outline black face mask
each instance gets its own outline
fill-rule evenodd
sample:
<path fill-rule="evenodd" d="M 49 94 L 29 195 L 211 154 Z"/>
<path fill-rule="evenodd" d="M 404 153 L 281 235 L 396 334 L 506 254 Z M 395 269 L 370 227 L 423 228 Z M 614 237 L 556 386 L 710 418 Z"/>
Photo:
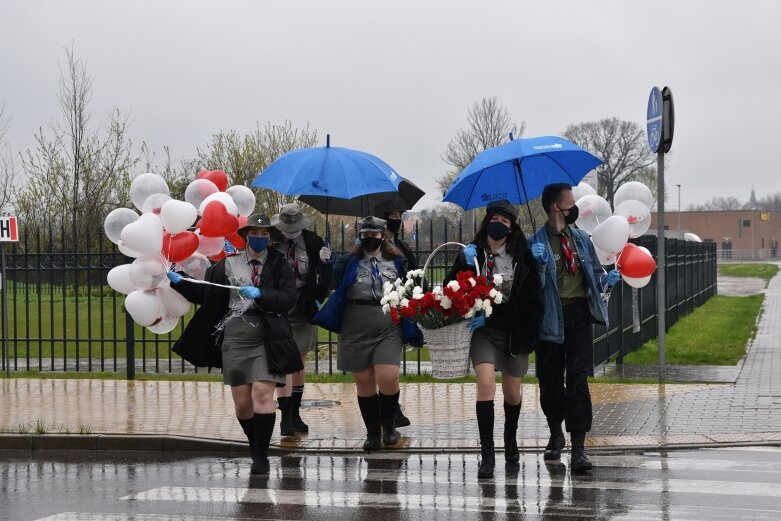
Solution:
<path fill-rule="evenodd" d="M 380 248 L 381 244 L 382 244 L 383 240 L 382 238 L 370 237 L 365 237 L 360 239 L 360 243 L 362 248 L 365 252 L 373 252 Z"/>
<path fill-rule="evenodd" d="M 497 241 L 499 241 L 505 238 L 509 235 L 511 231 L 509 227 L 500 222 L 493 221 L 487 223 L 485 227 L 487 233 L 489 237 Z"/>
<path fill-rule="evenodd" d="M 578 205 L 574 205 L 568 209 L 568 215 L 564 215 L 562 209 L 561 211 L 564 218 L 565 223 L 568 225 L 574 224 L 578 218 L 579 214 L 579 210 L 577 206 Z"/>
<path fill-rule="evenodd" d="M 396 234 L 399 232 L 401 224 L 401 219 L 387 219 L 386 222 L 387 228 L 391 233 Z"/>

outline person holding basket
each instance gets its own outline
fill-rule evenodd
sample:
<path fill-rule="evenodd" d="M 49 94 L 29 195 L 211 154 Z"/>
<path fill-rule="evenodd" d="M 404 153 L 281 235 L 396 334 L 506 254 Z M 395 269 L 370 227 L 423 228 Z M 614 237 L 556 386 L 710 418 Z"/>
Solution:
<path fill-rule="evenodd" d="M 494 398 L 496 389 L 495 371 L 501 372 L 505 416 L 504 435 L 506 467 L 508 471 L 518 471 L 520 458 L 516 435 L 522 400 L 521 384 L 528 367 L 528 354 L 534 350 L 538 337 L 538 327 L 543 311 L 540 283 L 536 270 L 536 263 L 527 246 L 527 241 L 517 221 L 517 212 L 508 200 L 498 200 L 488 204 L 487 211 L 472 242 L 460 253 L 444 282 L 455 280 L 460 271 L 476 271 L 477 265 L 490 282 L 495 275 L 501 275 L 501 282 L 496 289 L 501 291 L 502 302 L 494 306 L 490 318 L 479 312 L 470 321 L 469 327 L 473 332 L 470 344 L 470 355 L 477 379 L 476 411 L 481 447 L 481 459 L 477 478 L 493 478 L 495 464 L 494 441 Z"/>
<path fill-rule="evenodd" d="M 383 284 L 406 276 L 407 268 L 403 255 L 386 241 L 386 221 L 369 215 L 358 223 L 359 241 L 351 253 L 338 260 L 334 268 L 334 281 L 338 281 L 338 287 L 315 317 L 315 322 L 330 331 L 339 333 L 337 368 L 354 374 L 360 411 L 367 430 L 367 438 L 363 446 L 366 451 L 378 450 L 382 446 L 395 446 L 401 438 L 393 425 L 399 401 L 399 376 L 403 341 L 421 342 L 421 334 L 414 322 L 404 321 L 398 325 L 382 310 Z"/>

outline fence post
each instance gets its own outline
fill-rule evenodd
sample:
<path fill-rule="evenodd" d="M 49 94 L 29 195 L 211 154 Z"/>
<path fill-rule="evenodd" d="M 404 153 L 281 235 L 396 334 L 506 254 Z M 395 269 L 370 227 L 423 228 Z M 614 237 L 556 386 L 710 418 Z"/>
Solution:
<path fill-rule="evenodd" d="M 127 380 L 134 380 L 135 376 L 135 356 L 134 347 L 135 343 L 134 332 L 134 322 L 129 312 L 126 310 L 126 364 Z"/>

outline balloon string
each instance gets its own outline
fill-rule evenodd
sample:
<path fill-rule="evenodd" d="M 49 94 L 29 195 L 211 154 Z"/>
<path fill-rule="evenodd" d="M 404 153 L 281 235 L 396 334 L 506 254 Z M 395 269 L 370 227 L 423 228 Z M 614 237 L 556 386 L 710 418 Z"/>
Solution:
<path fill-rule="evenodd" d="M 220 284 L 208 281 L 183 277 L 180 281 L 186 281 L 192 283 L 210 285 L 223 288 L 239 290 L 240 288 L 239 286 L 227 285 Z"/>

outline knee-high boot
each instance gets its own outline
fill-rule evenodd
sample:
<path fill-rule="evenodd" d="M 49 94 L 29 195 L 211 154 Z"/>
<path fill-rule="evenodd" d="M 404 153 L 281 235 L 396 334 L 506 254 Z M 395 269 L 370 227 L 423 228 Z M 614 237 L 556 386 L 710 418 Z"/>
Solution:
<path fill-rule="evenodd" d="M 478 471 L 478 478 L 492 478 L 494 474 L 495 459 L 493 433 L 494 423 L 494 403 L 492 399 L 485 401 L 476 401 L 476 409 L 481 448 L 481 459 Z"/>
<path fill-rule="evenodd" d="M 505 401 L 504 403 L 505 419 L 504 431 L 505 459 L 506 463 L 517 464 L 520 458 L 517 442 L 517 434 L 518 422 L 521 409 L 521 405 L 520 401 L 517 405 L 512 405 Z"/>
<path fill-rule="evenodd" d="M 243 419 L 236 417 L 239 423 L 248 440 L 250 452 L 251 456 L 253 453 L 254 442 L 253 423 L 253 418 Z"/>
<path fill-rule="evenodd" d="M 292 397 L 277 397 L 278 407 L 281 411 L 280 430 L 281 437 L 292 436 L 295 434 L 295 430 L 293 426 L 292 407 Z"/>
<path fill-rule="evenodd" d="M 377 394 L 367 397 L 358 397 L 358 403 L 363 420 L 367 430 L 367 438 L 363 446 L 364 450 L 369 451 L 375 451 L 381 449 L 381 428 L 380 423 L 379 400 Z"/>
<path fill-rule="evenodd" d="M 303 421 L 300 415 L 300 410 L 304 389 L 304 385 L 299 386 L 293 386 L 291 400 L 291 423 L 295 432 L 302 433 L 308 433 L 309 431 L 308 425 Z"/>
<path fill-rule="evenodd" d="M 268 457 L 268 450 L 276 419 L 276 413 L 259 414 L 257 412 L 252 419 L 252 425 L 254 440 L 252 456 L 253 463 L 251 469 L 251 474 L 256 475 L 268 475 L 270 468 Z"/>
<path fill-rule="evenodd" d="M 392 395 L 385 395 L 379 392 L 379 398 L 380 414 L 383 433 L 382 437 L 384 445 L 389 446 L 396 445 L 399 441 L 400 437 L 394 426 L 396 414 L 398 408 L 400 391 Z"/>

